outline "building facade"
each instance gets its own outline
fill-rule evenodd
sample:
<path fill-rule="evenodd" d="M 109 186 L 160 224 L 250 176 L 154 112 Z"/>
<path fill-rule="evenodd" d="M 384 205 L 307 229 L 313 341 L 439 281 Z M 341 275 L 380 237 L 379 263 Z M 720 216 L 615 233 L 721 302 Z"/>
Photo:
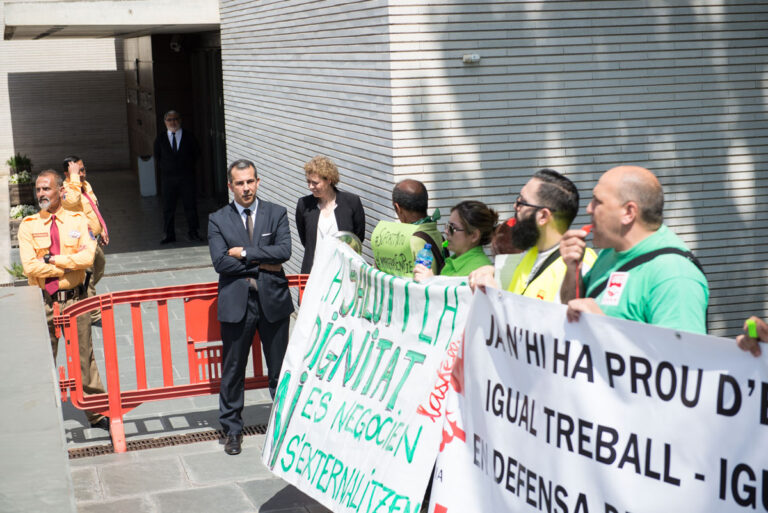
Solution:
<path fill-rule="evenodd" d="M 665 221 L 686 241 L 705 266 L 711 289 L 710 329 L 713 334 L 734 336 L 749 313 L 767 316 L 768 266 L 763 238 L 768 232 L 768 125 L 764 76 L 768 68 L 768 4 L 732 0 L 579 2 L 421 2 L 404 0 L 255 2 L 248 0 L 222 0 L 220 4 L 223 77 L 228 160 L 243 156 L 255 160 L 264 179 L 261 195 L 292 209 L 298 197 L 308 193 L 301 165 L 315 154 L 326 154 L 338 163 L 342 175 L 341 188 L 361 195 L 368 218 L 368 235 L 379 218 L 392 218 L 391 191 L 394 182 L 409 176 L 425 181 L 431 193 L 431 206 L 446 212 L 462 199 L 481 199 L 508 217 L 519 189 L 537 168 L 552 167 L 572 178 L 582 190 L 582 213 L 600 174 L 614 165 L 632 163 L 654 170 L 665 188 Z M 291 271 L 301 262 L 301 247 L 294 232 L 295 251 Z M 584 213 L 575 222 L 589 221 Z"/>
<path fill-rule="evenodd" d="M 170 0 L 100 1 L 98 12 L 91 1 L 0 1 L 6 39 L 0 45 L 0 120 L 7 129 L 0 134 L 0 148 L 30 154 L 37 168 L 57 165 L 63 153 L 79 152 L 93 168 L 133 167 L 158 130 L 160 112 L 184 89 L 184 110 L 195 114 L 191 124 L 209 152 L 197 178 L 203 193 L 217 198 L 225 193 L 223 161 L 243 157 L 254 159 L 264 180 L 260 195 L 293 209 L 297 199 L 308 193 L 302 167 L 314 154 L 326 154 L 340 164 L 342 189 L 361 195 L 368 218 L 368 236 L 379 219 L 392 219 L 391 188 L 406 176 L 423 180 L 430 190 L 431 206 L 447 214 L 451 206 L 468 197 L 484 200 L 507 217 L 520 188 L 535 170 L 549 166 L 571 177 L 582 190 L 582 213 L 600 174 L 614 165 L 629 163 L 648 167 L 658 175 L 665 189 L 666 222 L 685 240 L 704 264 L 711 288 L 710 329 L 713 334 L 734 336 L 748 314 L 768 316 L 768 264 L 762 239 L 768 232 L 768 120 L 764 77 L 768 68 L 768 3 L 743 0 L 505 1 L 326 0 L 315 1 L 191 0 L 182 11 Z M 297 271 L 303 252 L 294 229 L 294 255 L 288 270 Z M 589 221 L 584 212 L 575 223 Z"/>
<path fill-rule="evenodd" d="M 127 131 L 123 71 L 114 39 L 69 39 L 36 41 L 0 41 L 0 127 L 0 165 L 16 152 L 28 155 L 33 163 L 35 172 L 51 167 L 60 170 L 62 160 L 67 154 L 81 155 L 92 169 L 125 169 L 128 165 Z"/>

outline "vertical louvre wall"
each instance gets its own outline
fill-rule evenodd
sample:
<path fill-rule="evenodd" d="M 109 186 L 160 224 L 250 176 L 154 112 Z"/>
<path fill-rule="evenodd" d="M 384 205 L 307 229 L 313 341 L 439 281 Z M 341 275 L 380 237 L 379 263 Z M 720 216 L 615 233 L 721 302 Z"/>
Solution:
<path fill-rule="evenodd" d="M 31 157 L 36 172 L 51 167 L 59 169 L 64 156 L 74 153 L 83 157 L 91 169 L 125 169 L 128 165 L 128 154 L 124 82 L 123 73 L 120 69 L 113 39 L 0 41 L 0 127 L 0 158 L 2 163 L 16 151 Z"/>
<path fill-rule="evenodd" d="M 658 175 L 665 189 L 667 223 L 692 247 L 706 268 L 711 290 L 710 325 L 712 334 L 734 336 L 748 312 L 768 317 L 768 251 L 762 243 L 768 233 L 768 150 L 765 80 L 768 64 L 768 2 L 734 0 L 489 2 L 392 0 L 368 1 L 230 1 L 221 2 L 222 40 L 228 158 L 254 158 L 264 179 L 260 196 L 287 206 L 292 215 L 296 199 L 307 193 L 301 164 L 319 152 L 339 162 L 343 188 L 361 195 L 367 212 L 369 233 L 379 218 L 391 218 L 390 193 L 393 182 L 406 177 L 419 178 L 429 186 L 433 206 L 445 211 L 464 198 L 482 199 L 508 217 L 516 193 L 537 168 L 552 167 L 570 176 L 583 192 L 582 209 L 586 206 L 597 178 L 608 168 L 629 162 L 647 167 Z M 289 269 L 296 270 L 302 249 L 294 232 L 295 254 Z M 479 64 L 463 64 L 463 54 L 480 54 Z M 575 223 L 588 221 L 583 213 Z"/>
<path fill-rule="evenodd" d="M 584 2 L 423 2 L 396 0 L 390 2 L 390 45 L 392 52 L 393 152 L 395 177 L 416 176 L 427 183 L 436 206 L 446 209 L 464 198 L 482 199 L 508 216 L 520 187 L 537 168 L 552 167 L 570 176 L 583 192 L 582 209 L 589 202 L 593 185 L 603 171 L 618 164 L 633 163 L 653 169 L 665 188 L 666 222 L 689 244 L 706 268 L 711 290 L 710 329 L 713 334 L 733 336 L 749 312 L 768 317 L 768 251 L 764 242 L 768 233 L 768 150 L 765 79 L 768 68 L 768 3 L 731 0 Z M 462 64 L 462 54 L 480 54 L 478 65 Z M 575 222 L 587 222 L 583 214 Z"/>
<path fill-rule="evenodd" d="M 295 248 L 287 269 L 297 272 L 303 253 L 293 220 L 297 198 L 309 194 L 302 165 L 316 154 L 324 154 L 337 162 L 341 176 L 340 189 L 356 193 L 361 197 L 367 214 L 368 237 L 378 219 L 391 213 L 392 155 L 386 3 L 379 1 L 308 1 L 286 0 L 260 1 L 221 1 L 221 36 L 228 161 L 247 157 L 255 162 L 262 179 L 259 196 L 288 207 Z"/>

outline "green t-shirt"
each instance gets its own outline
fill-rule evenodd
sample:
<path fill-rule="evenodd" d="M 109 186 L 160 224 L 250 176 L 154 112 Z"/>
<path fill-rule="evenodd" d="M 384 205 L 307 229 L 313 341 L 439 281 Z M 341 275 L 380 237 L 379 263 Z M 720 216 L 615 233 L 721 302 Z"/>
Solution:
<path fill-rule="evenodd" d="M 451 256 L 446 259 L 445 265 L 440 276 L 467 276 L 476 269 L 483 266 L 492 264 L 491 260 L 486 256 L 481 246 L 476 246 L 460 256 Z"/>
<path fill-rule="evenodd" d="M 376 266 L 379 270 L 398 276 L 412 278 L 416 254 L 423 248 L 426 243 L 422 238 L 412 235 L 417 232 L 424 232 L 433 238 L 436 244 L 441 244 L 443 240 L 442 236 L 437 227 L 436 221 L 423 221 L 417 224 L 404 224 L 399 222 L 385 221 L 380 221 L 375 228 L 370 239 Z"/>
<path fill-rule="evenodd" d="M 607 279 L 609 283 L 596 299 L 597 304 L 606 315 L 660 326 L 683 331 L 706 333 L 706 315 L 709 293 L 706 277 L 694 264 L 684 257 L 673 254 L 661 255 L 624 273 L 615 272 L 623 265 L 636 257 L 661 248 L 672 247 L 688 251 L 683 241 L 663 224 L 656 232 L 626 251 L 618 252 L 612 249 L 602 249 L 592 268 L 584 277 L 586 296 L 598 285 Z"/>

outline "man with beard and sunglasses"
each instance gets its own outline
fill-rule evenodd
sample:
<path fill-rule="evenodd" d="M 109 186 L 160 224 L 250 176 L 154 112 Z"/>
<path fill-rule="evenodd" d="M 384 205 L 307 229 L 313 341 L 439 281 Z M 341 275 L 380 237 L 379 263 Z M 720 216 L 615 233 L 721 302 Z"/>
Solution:
<path fill-rule="evenodd" d="M 509 283 L 502 283 L 502 287 L 514 293 L 547 301 L 558 301 L 560 287 L 567 270 L 559 251 L 560 241 L 570 226 L 577 213 L 579 204 L 579 193 L 577 187 L 570 179 L 551 169 L 542 169 L 534 174 L 522 189 L 514 204 L 516 221 L 511 230 L 511 244 L 525 252 L 515 269 Z M 471 287 L 482 286 L 499 287 L 494 278 L 494 266 L 485 266 L 470 274 L 469 283 Z M 585 253 L 582 268 L 585 271 L 589 269 L 596 258 L 595 252 L 588 248 Z"/>

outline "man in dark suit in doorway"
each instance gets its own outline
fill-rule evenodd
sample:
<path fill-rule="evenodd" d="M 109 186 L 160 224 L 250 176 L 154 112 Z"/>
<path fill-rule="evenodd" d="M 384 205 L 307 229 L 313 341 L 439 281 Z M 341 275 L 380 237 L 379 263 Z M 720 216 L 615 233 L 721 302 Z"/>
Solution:
<path fill-rule="evenodd" d="M 199 233 L 199 223 L 196 205 L 196 187 L 195 164 L 200 153 L 199 145 L 191 132 L 181 130 L 181 115 L 173 109 L 164 114 L 165 131 L 159 134 L 154 143 L 154 155 L 157 168 L 161 178 L 162 199 L 163 209 L 164 234 L 161 244 L 175 242 L 175 211 L 180 195 L 188 225 L 188 237 L 190 241 L 196 242 L 201 240 Z"/>
<path fill-rule="evenodd" d="M 243 421 L 241 415 L 244 403 L 244 378 L 249 353 L 257 328 L 261 339 L 266 361 L 270 395 L 274 396 L 287 345 L 290 315 L 294 309 L 282 263 L 288 260 L 291 254 L 291 238 L 286 208 L 258 199 L 256 195 L 260 182 L 253 162 L 238 159 L 228 167 L 228 186 L 234 197 L 234 201 L 210 215 L 208 231 L 209 247 L 214 268 L 219 273 L 218 298 L 218 318 L 220 322 L 223 347 L 222 378 L 220 392 L 220 421 L 226 437 L 225 452 L 231 455 L 239 454 L 241 450 Z"/>

